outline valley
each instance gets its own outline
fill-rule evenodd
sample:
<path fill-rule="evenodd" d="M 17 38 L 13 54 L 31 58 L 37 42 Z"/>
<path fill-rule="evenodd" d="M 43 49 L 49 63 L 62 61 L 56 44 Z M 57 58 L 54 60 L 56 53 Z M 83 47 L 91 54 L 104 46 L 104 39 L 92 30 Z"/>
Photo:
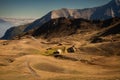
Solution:
<path fill-rule="evenodd" d="M 3 80 L 9 79 L 10 80 L 59 80 L 108 80 L 119 80 L 120 68 L 119 70 L 120 64 L 120 57 L 118 56 L 120 53 L 119 47 L 120 41 L 119 37 L 115 39 L 118 40 L 113 42 L 109 41 L 97 43 L 89 43 L 91 42 L 84 40 L 91 34 L 87 34 L 83 36 L 79 36 L 82 34 L 75 34 L 75 35 L 58 38 L 46 39 L 37 38 L 30 36 L 23 37 L 19 40 L 1 40 L 0 43 L 0 79 Z M 58 49 L 63 49 L 65 46 L 65 50 L 59 55 L 63 55 L 55 58 L 53 52 Z M 74 45 L 77 49 L 74 53 L 69 53 L 66 49 Z M 109 36 L 108 36 L 104 38 L 108 38 L 110 41 Z M 120 38 L 119 34 L 117 37 L 119 36 Z"/>
<path fill-rule="evenodd" d="M 13 3 L 15 4 L 20 4 L 16 6 L 26 7 L 26 13 L 21 13 L 17 10 L 24 18 L 23 19 L 5 18 L 5 21 L 0 18 L 1 24 L 7 21 L 14 24 L 16 26 L 11 26 L 8 30 L 5 26 L 0 29 L 0 33 L 3 34 L 3 29 L 7 29 L 3 37 L 0 38 L 0 80 L 120 80 L 120 0 L 112 0 L 106 4 L 101 6 L 91 8 L 79 9 L 72 9 L 64 8 L 50 11 L 44 16 L 35 20 L 30 18 L 25 20 L 25 17 L 32 17 L 35 9 L 35 13 L 42 14 L 39 10 L 40 8 L 30 7 L 34 3 L 30 0 L 30 4 L 27 3 L 27 8 L 25 3 L 24 6 L 20 6 L 21 2 L 25 2 L 21 0 L 22 1 Z M 38 7 L 38 3 L 34 5 Z M 36 14 L 34 14 L 34 16 L 39 16 Z M 12 0 L 11 0 L 11 4 L 13 5 Z M 42 9 L 44 14 L 43 7 Z M 26 16 L 23 14 L 27 14 Z"/>

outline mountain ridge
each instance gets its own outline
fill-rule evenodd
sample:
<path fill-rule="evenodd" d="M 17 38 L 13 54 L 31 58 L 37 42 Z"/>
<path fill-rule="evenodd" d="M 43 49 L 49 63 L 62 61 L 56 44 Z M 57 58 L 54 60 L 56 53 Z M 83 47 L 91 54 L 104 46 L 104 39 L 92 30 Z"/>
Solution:
<path fill-rule="evenodd" d="M 14 25 L 8 21 L 5 20 L 0 18 L 0 31 L 1 29 L 0 33 L 0 37 L 2 37 L 6 31 L 8 29 L 12 26 Z"/>
<path fill-rule="evenodd" d="M 2 19 L 0 19 L 0 23 L 3 23 L 8 22 Z"/>
<path fill-rule="evenodd" d="M 63 17 L 68 18 L 72 18 L 76 19 L 77 18 L 81 18 L 91 20 L 104 20 L 109 19 L 115 17 L 120 17 L 120 1 L 118 0 L 111 0 L 108 4 L 101 6 L 92 8 L 80 9 L 68 9 L 64 8 L 56 10 L 51 11 L 47 14 L 41 18 L 36 20 L 23 31 L 26 32 L 34 28 L 40 27 L 40 26 L 49 21 L 52 19 L 60 18 Z"/>
<path fill-rule="evenodd" d="M 4 36 L 1 37 L 1 39 L 9 40 L 12 39 L 21 34 L 23 34 L 23 30 L 30 24 L 24 24 L 26 25 L 21 25 L 16 27 L 16 26 L 10 28 L 5 32 Z"/>
<path fill-rule="evenodd" d="M 84 24 L 88 20 L 88 23 L 86 23 L 87 26 L 89 25 L 90 26 L 92 26 L 92 24 L 94 24 L 93 26 L 97 26 L 99 28 L 111 25 L 110 23 L 113 23 L 114 21 L 114 18 L 113 21 L 111 20 L 110 21 L 105 21 L 107 20 L 115 17 L 118 17 L 119 18 L 120 17 L 120 0 L 111 0 L 108 4 L 99 7 L 94 7 L 94 8 L 86 8 L 86 9 L 67 9 L 67 8 L 62 8 L 62 9 L 54 10 L 48 13 L 46 15 L 41 18 L 40 18 L 34 21 L 34 22 L 25 27 L 25 29 L 23 30 L 24 33 L 27 33 L 28 32 L 29 33 L 29 31 L 32 31 L 32 32 L 37 31 L 36 33 L 39 34 L 44 31 L 44 32 L 46 32 L 47 34 L 49 33 L 47 31 L 49 31 L 49 29 L 51 30 L 52 28 L 50 28 L 52 26 L 53 27 L 54 25 L 55 24 L 58 25 L 58 26 L 55 27 L 53 28 L 56 28 L 55 31 L 58 27 L 61 27 L 59 25 L 63 25 L 65 27 L 66 24 L 66 30 L 68 28 L 67 26 L 74 26 L 74 27 L 72 27 L 72 30 L 75 27 L 76 29 L 78 26 L 80 27 L 80 25 L 78 25 L 78 24 L 81 24 L 81 23 L 76 23 L 77 24 L 77 27 L 75 27 L 76 26 L 75 24 L 74 25 L 70 25 L 66 23 L 64 24 L 60 22 L 60 24 L 59 21 L 61 21 L 61 19 L 64 19 L 63 22 L 65 21 L 65 22 L 68 21 L 68 22 L 72 23 L 71 20 L 73 19 L 73 21 L 75 20 L 76 22 L 77 20 L 74 19 L 78 19 L 78 22 L 80 22 L 79 20 L 83 21 Z M 100 22 L 100 23 L 96 24 L 95 23 L 90 23 L 91 25 L 88 24 L 89 22 L 91 22 L 91 21 L 103 21 L 104 23 Z M 39 29 L 44 29 L 43 31 L 40 30 Z M 57 21 L 57 23 L 59 23 L 59 25 L 58 24 L 56 24 L 56 21 Z M 103 24 L 103 26 L 100 25 Z M 39 30 L 37 31 L 37 29 Z M 71 35 L 72 33 L 70 33 Z M 66 35 L 68 35 L 67 33 Z M 96 16 L 98 16 L 96 17 Z M 108 22 L 110 22 L 108 23 Z M 45 29 L 45 28 L 47 28 Z M 65 31 L 63 30 L 63 31 Z M 75 32 L 75 31 L 73 30 Z M 55 22 L 54 21 L 55 21 Z M 87 24 L 88 24 L 88 25 Z M 98 26 L 97 25 L 98 25 Z M 91 27 L 92 28 L 92 27 Z M 53 32 L 53 31 L 52 31 Z M 31 32 L 30 32 L 31 33 Z M 69 32 L 68 32 L 69 33 Z M 62 33 L 61 33 L 62 34 Z M 33 35 L 34 35 L 34 34 Z"/>

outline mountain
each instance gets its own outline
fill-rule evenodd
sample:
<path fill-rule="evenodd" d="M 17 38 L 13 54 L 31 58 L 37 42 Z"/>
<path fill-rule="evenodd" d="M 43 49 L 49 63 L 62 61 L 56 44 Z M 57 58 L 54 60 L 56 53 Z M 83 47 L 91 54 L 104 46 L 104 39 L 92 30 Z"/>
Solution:
<path fill-rule="evenodd" d="M 0 19 L 0 37 L 2 37 L 8 28 L 9 29 L 12 25 L 13 27 L 13 24 L 9 22 L 2 19 Z"/>
<path fill-rule="evenodd" d="M 118 24 L 120 22 L 120 18 L 113 18 L 102 21 L 98 20 L 95 20 L 91 21 L 93 20 L 81 19 L 82 18 L 77 19 L 61 18 L 56 18 L 58 19 L 53 19 L 47 22 L 39 27 L 35 29 L 33 29 L 27 32 L 24 32 L 24 31 L 27 26 L 29 26 L 29 24 L 25 25 L 22 25 L 17 27 L 13 27 L 7 30 L 7 31 L 3 37 L 1 38 L 4 39 L 12 39 L 16 36 L 33 35 L 31 36 L 38 37 L 47 38 L 47 39 L 49 38 L 62 37 L 74 35 L 79 34 L 86 35 L 88 33 L 98 32 L 98 33 L 94 35 L 96 36 L 91 37 L 94 38 L 91 40 L 96 40 L 97 37 L 102 37 L 101 36 L 102 34 L 106 34 L 108 35 L 115 34 L 119 34 L 119 24 L 116 28 L 114 25 Z M 110 28 L 110 32 L 109 30 Z M 112 26 L 114 27 L 111 27 Z M 115 31 L 117 32 L 114 32 Z M 98 35 L 99 33 L 99 36 Z"/>
<path fill-rule="evenodd" d="M 118 19 L 114 18 L 106 21 L 104 21 L 104 25 L 107 24 L 108 26 L 108 23 L 111 23 L 109 26 L 104 28 L 100 30 L 94 35 L 91 37 L 91 42 L 94 43 L 108 41 L 104 38 L 102 37 L 110 37 L 109 40 L 110 38 L 112 42 L 113 41 L 119 38 L 120 38 L 119 35 L 120 37 L 120 18 L 116 18 Z M 112 20 L 112 24 L 111 22 Z M 113 37 L 113 38 L 112 39 L 112 37 Z"/>
<path fill-rule="evenodd" d="M 76 32 L 81 30 L 79 29 L 87 29 L 85 28 L 89 29 L 93 29 L 93 28 L 95 29 L 107 27 L 115 23 L 114 18 L 113 20 L 110 18 L 119 17 L 120 17 L 120 0 L 111 0 L 108 4 L 98 7 L 83 9 L 68 9 L 64 8 L 59 10 L 54 10 L 50 12 L 41 18 L 36 20 L 32 23 L 27 26 L 23 31 L 23 32 L 27 32 L 31 31 L 30 34 L 34 36 L 42 36 L 42 34 L 44 38 L 49 37 L 49 36 L 54 37 L 67 36 L 71 34 L 78 33 Z M 91 21 L 95 21 L 96 22 L 91 22 Z M 12 30 L 14 29 L 10 29 L 10 31 Z M 7 33 L 9 31 L 8 29 Z"/>
<path fill-rule="evenodd" d="M 105 36 L 109 35 L 120 34 L 120 21 L 116 23 L 117 24 L 112 25 L 104 30 L 100 32 L 102 33 L 99 34 L 99 36 Z"/>
<path fill-rule="evenodd" d="M 120 34 L 118 33 L 120 33 L 120 26 L 119 28 L 120 24 L 119 26 L 120 20 L 120 18 L 114 18 L 102 21 L 94 21 L 82 19 L 73 19 L 63 18 L 59 18 L 57 19 L 53 19 L 43 25 L 37 29 L 33 31 L 32 35 L 38 37 L 49 38 L 60 37 L 69 36 L 75 34 L 85 34 L 89 32 L 99 31 L 100 29 L 100 32 L 98 32 L 102 35 Z"/>
<path fill-rule="evenodd" d="M 6 21 L 2 19 L 0 19 L 0 23 L 5 23 Z"/>
<path fill-rule="evenodd" d="M 65 8 L 57 10 L 54 10 L 50 12 L 41 18 L 36 20 L 37 21 L 35 21 L 24 30 L 24 32 L 26 32 L 34 28 L 40 27 L 40 26 L 49 21 L 52 19 L 60 18 L 63 17 L 67 18 L 71 18 L 75 19 L 80 18 L 91 20 L 104 20 L 115 17 L 120 17 L 120 0 L 114 0 L 110 1 L 108 4 L 101 6 L 92 8 L 80 9 L 67 9 Z"/>
<path fill-rule="evenodd" d="M 5 33 L 3 37 L 0 39 L 4 39 L 8 40 L 12 39 L 21 34 L 23 34 L 24 29 L 30 24 L 24 24 L 26 25 L 22 25 L 15 27 L 17 26 L 9 28 Z"/>
<path fill-rule="evenodd" d="M 18 18 L 1 18 L 0 21 L 0 37 L 2 37 L 6 31 L 9 32 L 7 30 L 12 27 L 14 26 L 18 26 L 23 25 L 30 23 L 34 20 L 36 19 L 33 19 L 29 18 L 31 19 Z M 12 28 L 10 31 L 13 30 Z M 15 29 L 16 29 L 16 28 L 15 27 Z M 6 39 L 6 38 L 5 37 L 5 39 Z"/>
<path fill-rule="evenodd" d="M 70 35 L 79 33 L 83 31 L 83 33 L 87 30 L 88 31 L 93 30 L 97 28 L 95 24 L 89 20 L 81 19 L 73 19 L 63 18 L 59 18 L 57 19 L 53 19 L 43 25 L 37 29 L 35 30 L 34 31 L 32 35 L 35 36 L 37 36 L 45 38 L 61 37 L 68 36 Z"/>

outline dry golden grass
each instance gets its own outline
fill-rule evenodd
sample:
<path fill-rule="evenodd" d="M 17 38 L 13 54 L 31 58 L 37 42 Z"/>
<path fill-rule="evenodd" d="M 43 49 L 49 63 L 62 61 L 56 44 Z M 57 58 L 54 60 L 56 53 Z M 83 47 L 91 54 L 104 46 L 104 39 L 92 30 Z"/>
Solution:
<path fill-rule="evenodd" d="M 75 54 L 69 54 L 65 52 L 63 55 L 64 56 L 77 59 L 77 61 L 75 61 L 68 59 L 61 59 L 55 58 L 51 56 L 46 56 L 44 55 L 46 51 L 47 48 L 51 48 L 56 49 L 64 47 L 62 46 L 68 47 L 73 45 L 74 43 L 77 47 L 81 47 L 84 44 L 83 48 L 84 47 L 96 47 L 100 44 L 89 44 L 88 41 L 85 45 L 85 42 L 81 43 L 77 40 L 77 42 L 73 40 L 73 41 L 70 42 L 71 45 L 63 44 L 68 42 L 66 40 L 62 40 L 63 45 L 57 47 L 58 44 L 44 44 L 40 42 L 47 42 L 47 41 L 40 39 L 23 39 L 21 40 L 16 40 L 8 41 L 8 44 L 4 45 L 1 44 L 2 43 L 5 41 L 0 41 L 0 75 L 0 80 L 120 80 L 120 57 L 115 55 L 110 57 L 97 55 L 90 55 L 84 52 L 80 52 Z M 92 52 L 94 53 L 96 51 L 89 51 L 87 52 Z M 76 41 L 77 38 L 75 38 Z"/>

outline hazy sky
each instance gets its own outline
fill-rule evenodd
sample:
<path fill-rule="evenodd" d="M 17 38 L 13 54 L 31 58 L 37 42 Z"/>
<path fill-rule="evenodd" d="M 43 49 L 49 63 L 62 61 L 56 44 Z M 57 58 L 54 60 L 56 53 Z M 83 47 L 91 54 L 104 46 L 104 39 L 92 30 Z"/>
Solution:
<path fill-rule="evenodd" d="M 0 17 L 15 17 L 30 18 L 28 17 L 33 18 L 39 18 L 46 14 L 50 11 L 56 9 L 64 8 L 79 9 L 94 7 L 106 4 L 107 3 L 112 0 L 0 0 Z"/>

